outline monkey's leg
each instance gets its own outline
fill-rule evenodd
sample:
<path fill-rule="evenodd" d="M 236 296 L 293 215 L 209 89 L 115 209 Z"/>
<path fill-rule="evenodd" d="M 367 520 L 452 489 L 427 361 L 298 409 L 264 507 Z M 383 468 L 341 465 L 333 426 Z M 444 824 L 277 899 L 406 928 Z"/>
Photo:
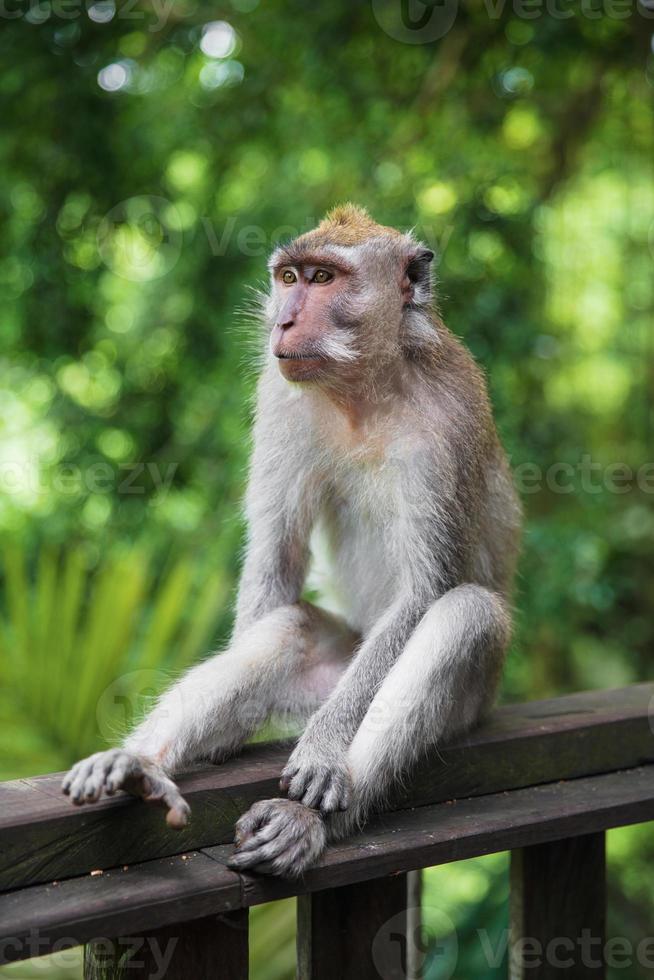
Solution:
<path fill-rule="evenodd" d="M 493 705 L 510 633 L 510 618 L 504 602 L 497 594 L 477 585 L 467 584 L 453 589 L 434 602 L 415 629 L 402 653 L 383 681 L 349 747 L 347 759 L 354 785 L 353 805 L 345 816 L 334 815 L 333 833 L 337 835 L 364 819 L 370 810 L 380 805 L 396 781 L 408 775 L 414 762 L 432 746 L 443 744 L 473 727 Z"/>
<path fill-rule="evenodd" d="M 419 622 L 401 654 L 378 689 L 347 751 L 347 763 L 352 779 L 352 799 L 346 813 L 334 813 L 320 823 L 307 817 L 308 808 L 300 801 L 272 800 L 256 804 L 237 824 L 238 849 L 232 866 L 292 876 L 301 874 L 324 848 L 327 837 L 337 838 L 352 831 L 372 809 L 380 806 L 397 779 L 409 774 L 412 764 L 432 745 L 443 743 L 472 726 L 492 704 L 510 632 L 508 613 L 500 597 L 477 585 L 464 585 L 450 591 L 433 603 Z"/>
<path fill-rule="evenodd" d="M 95 802 L 104 792 L 111 794 L 121 789 L 169 808 L 168 822 L 183 827 L 190 811 L 168 774 L 199 758 L 224 757 L 237 749 L 275 710 L 304 714 L 313 710 L 327 695 L 342 672 L 353 649 L 356 638 L 340 620 L 305 602 L 278 608 L 239 634 L 226 652 L 214 656 L 190 670 L 162 696 L 151 713 L 126 740 L 122 748 L 98 753 L 77 763 L 63 780 L 63 791 L 77 804 Z"/>

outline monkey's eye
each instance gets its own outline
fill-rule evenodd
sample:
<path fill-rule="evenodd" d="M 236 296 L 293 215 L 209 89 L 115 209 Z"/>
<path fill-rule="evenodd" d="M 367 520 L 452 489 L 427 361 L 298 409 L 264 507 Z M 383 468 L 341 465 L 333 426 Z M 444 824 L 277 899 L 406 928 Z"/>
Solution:
<path fill-rule="evenodd" d="M 318 269 L 314 275 L 312 281 L 321 284 L 325 283 L 331 280 L 333 277 L 328 271 L 323 269 Z"/>
<path fill-rule="evenodd" d="M 297 282 L 297 277 L 295 273 L 291 270 L 287 269 L 282 274 L 282 281 L 286 284 L 292 284 Z"/>

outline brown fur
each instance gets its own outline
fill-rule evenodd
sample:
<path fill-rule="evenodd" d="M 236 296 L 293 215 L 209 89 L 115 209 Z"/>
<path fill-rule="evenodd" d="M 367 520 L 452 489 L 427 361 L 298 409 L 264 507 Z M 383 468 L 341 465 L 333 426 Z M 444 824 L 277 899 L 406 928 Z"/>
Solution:
<path fill-rule="evenodd" d="M 388 236 L 400 238 L 401 234 L 396 229 L 378 224 L 373 220 L 365 209 L 350 202 L 336 207 L 329 211 L 316 228 L 300 236 L 295 243 L 303 248 L 324 245 L 334 245 L 351 246 L 358 245 L 375 237 Z"/>

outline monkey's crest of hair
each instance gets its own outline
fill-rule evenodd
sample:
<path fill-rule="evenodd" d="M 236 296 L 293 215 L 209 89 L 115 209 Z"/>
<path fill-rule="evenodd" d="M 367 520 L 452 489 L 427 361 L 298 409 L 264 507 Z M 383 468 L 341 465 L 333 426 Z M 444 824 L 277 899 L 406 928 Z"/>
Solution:
<path fill-rule="evenodd" d="M 373 238 L 387 235 L 398 238 L 402 237 L 401 233 L 394 228 L 381 225 L 372 219 L 365 208 L 349 202 L 335 207 L 328 212 L 316 228 L 300 236 L 297 241 L 301 244 L 308 244 L 318 239 L 321 243 L 348 246 L 359 245 Z"/>

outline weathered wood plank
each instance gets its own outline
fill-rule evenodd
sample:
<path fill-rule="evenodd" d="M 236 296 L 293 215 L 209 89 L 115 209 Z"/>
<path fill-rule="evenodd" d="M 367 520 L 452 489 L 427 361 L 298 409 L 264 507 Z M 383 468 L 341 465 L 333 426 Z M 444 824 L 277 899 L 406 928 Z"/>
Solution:
<path fill-rule="evenodd" d="M 249 967 L 248 910 L 244 909 L 170 926 L 150 932 L 147 936 L 133 936 L 111 941 L 101 940 L 86 946 L 84 958 L 84 980 L 149 980 L 153 977 L 164 977 L 168 980 L 187 980 L 191 978 L 210 978 L 214 980 L 247 980 Z"/>
<path fill-rule="evenodd" d="M 304 875 L 300 883 L 242 874 L 242 903 L 249 906 L 327 887 L 336 887 L 385 875 L 439 865 L 482 855 L 647 821 L 654 819 L 654 765 L 632 770 L 535 787 L 382 815 L 364 831 L 329 849 L 319 864 Z M 203 853 L 224 864 L 231 851 L 230 845 L 203 849 Z"/>
<path fill-rule="evenodd" d="M 143 935 L 150 930 L 236 909 L 242 905 L 239 877 L 197 851 L 183 855 L 164 858 L 106 872 L 6 893 L 0 896 L 0 962 L 29 958 L 59 948 L 71 947 L 102 938 Z"/>
<path fill-rule="evenodd" d="M 135 862 L 195 849 L 204 844 L 231 840 L 235 820 L 256 800 L 275 792 L 282 759 L 287 758 L 289 748 L 272 745 L 247 747 L 242 756 L 219 767 L 195 767 L 179 777 L 179 782 L 193 809 L 192 823 L 184 831 L 175 831 L 167 826 L 159 809 L 146 806 L 124 794 L 102 800 L 93 806 L 74 807 L 60 791 L 62 773 L 32 779 L 0 783 L 0 890 L 74 876 L 95 869 Z"/>
<path fill-rule="evenodd" d="M 383 815 L 365 831 L 328 850 L 321 863 L 298 881 L 234 874 L 224 866 L 232 847 L 210 847 L 184 861 L 181 857 L 161 859 L 119 871 L 65 881 L 56 886 L 38 885 L 0 895 L 0 958 L 19 959 L 37 954 L 29 945 L 30 931 L 36 929 L 45 943 L 38 951 L 45 953 L 60 937 L 72 937 L 78 944 L 96 937 L 124 935 L 290 896 L 337 887 L 489 853 L 544 843 L 654 819 L 654 765 L 627 771 L 528 788 Z"/>
<path fill-rule="evenodd" d="M 401 874 L 299 896 L 297 914 L 297 979 L 303 980 L 378 980 L 381 975 L 387 980 L 405 980 L 407 973 L 407 875 Z"/>
<path fill-rule="evenodd" d="M 60 794 L 60 775 L 0 784 L 0 890 L 81 874 L 91 869 L 135 862 L 231 841 L 235 819 L 256 800 L 277 794 L 277 780 L 289 752 L 289 745 L 250 746 L 241 756 L 218 767 L 197 768 L 181 776 L 179 781 L 194 813 L 190 825 L 182 832 L 169 830 L 160 813 L 123 795 L 78 809 Z M 552 700 L 500 708 L 482 728 L 423 762 L 403 792 L 391 802 L 390 810 L 519 788 L 562 778 L 567 779 L 636 766 L 654 760 L 654 743 L 649 723 L 649 706 L 654 694 L 654 683 L 612 691 L 589 692 Z"/>
<path fill-rule="evenodd" d="M 425 949 L 422 930 L 423 919 L 422 911 L 423 875 L 422 868 L 407 872 L 407 921 L 406 976 L 414 980 L 423 980 L 423 969 L 425 957 Z"/>
<path fill-rule="evenodd" d="M 605 833 L 597 833 L 528 847 L 511 852 L 511 930 L 509 976 L 514 980 L 604 980 L 607 971 L 604 956 L 606 919 L 605 852 Z"/>

